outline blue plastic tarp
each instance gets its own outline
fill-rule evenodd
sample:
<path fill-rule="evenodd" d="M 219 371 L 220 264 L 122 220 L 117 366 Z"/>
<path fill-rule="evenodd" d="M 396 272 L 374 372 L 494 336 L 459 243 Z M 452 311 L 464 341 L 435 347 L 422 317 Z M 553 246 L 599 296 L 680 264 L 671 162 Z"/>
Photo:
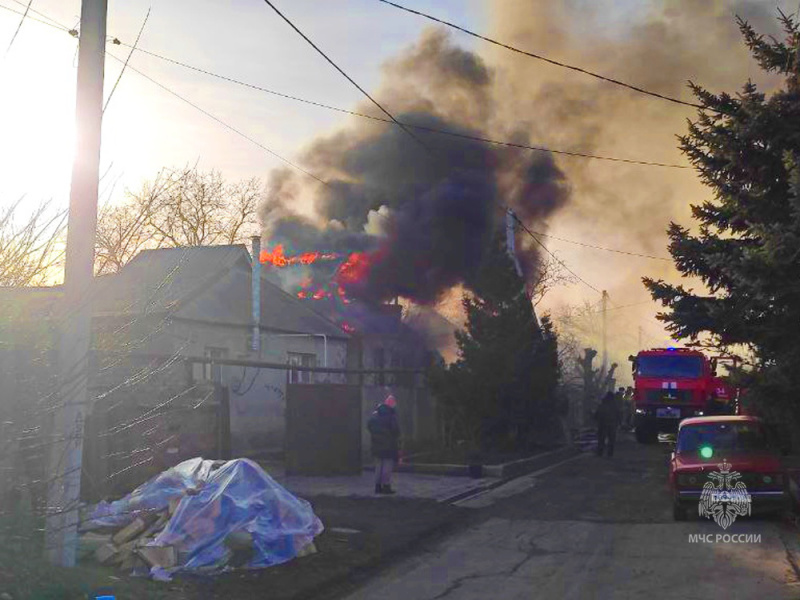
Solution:
<path fill-rule="evenodd" d="M 184 497 L 166 528 L 154 539 L 153 546 L 174 546 L 185 559 L 182 566 L 186 569 L 213 569 L 226 562 L 230 552 L 224 541 L 231 533 L 248 532 L 253 539 L 253 555 L 246 567 L 257 568 L 279 564 L 292 559 L 312 542 L 324 529 L 308 501 L 296 497 L 277 483 L 255 463 L 246 459 L 231 460 L 214 472 L 199 494 Z"/>
<path fill-rule="evenodd" d="M 247 533 L 252 541 L 252 553 L 244 568 L 260 568 L 287 562 L 305 550 L 324 529 L 310 503 L 292 494 L 276 482 L 256 463 L 247 459 L 230 460 L 213 470 L 214 462 L 194 459 L 170 469 L 139 488 L 128 497 L 104 507 L 99 521 L 106 522 L 115 518 L 114 511 L 137 506 L 163 506 L 176 497 L 182 498 L 165 528 L 147 546 L 174 546 L 178 555 L 178 566 L 164 570 L 156 569 L 159 575 L 182 571 L 217 572 L 227 569 L 232 553 L 225 540 L 233 534 Z M 200 488 L 198 492 L 186 495 L 185 490 Z"/>
<path fill-rule="evenodd" d="M 139 487 L 122 499 L 110 503 L 101 502 L 95 506 L 81 529 L 86 530 L 111 527 L 124 527 L 134 521 L 138 515 L 167 510 L 171 501 L 182 497 L 190 490 L 198 489 L 207 482 L 215 466 L 221 462 L 199 458 L 194 458 L 183 462 L 163 472 Z"/>

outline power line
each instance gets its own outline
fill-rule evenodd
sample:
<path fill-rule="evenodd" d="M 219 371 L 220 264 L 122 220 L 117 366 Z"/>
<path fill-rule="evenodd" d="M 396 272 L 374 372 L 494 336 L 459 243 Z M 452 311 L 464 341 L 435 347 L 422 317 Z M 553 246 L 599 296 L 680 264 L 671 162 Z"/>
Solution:
<path fill-rule="evenodd" d="M 548 237 L 556 240 L 581 246 L 593 249 L 626 255 L 654 260 L 671 262 L 673 259 L 626 251 L 593 245 L 577 241 L 559 237 L 549 234 L 534 231 L 534 233 L 539 236 Z"/>
<path fill-rule="evenodd" d="M 188 104 L 197 110 L 226 128 L 247 140 L 286 164 L 325 185 L 331 184 L 282 156 L 246 134 L 174 91 L 172 89 L 132 66 L 128 64 L 127 68 L 133 71 L 168 93 Z M 64 27 L 43 21 L 39 22 L 64 31 L 68 31 L 72 36 L 74 34 L 73 30 L 68 30 Z M 108 56 L 124 65 L 128 62 L 108 52 Z M 12 9 L 7 9 L 14 13 L 21 14 Z M 0 8 L 8 8 L 1 5 Z"/>
<path fill-rule="evenodd" d="M 141 71 L 129 65 L 128 68 L 151 82 L 170 94 L 186 103 L 213 120 L 259 147 L 281 161 L 321 183 L 325 185 L 329 185 L 327 182 L 277 153 L 267 147 L 199 106 Z M 124 61 L 110 53 L 106 54 L 124 65 Z"/>
<path fill-rule="evenodd" d="M 605 309 L 608 311 L 625 309 L 634 307 L 641 306 L 652 303 L 652 300 L 645 301 L 629 304 L 618 306 L 612 306 L 611 308 Z M 584 314 L 600 314 L 604 311 L 600 310 L 591 311 Z"/>
<path fill-rule="evenodd" d="M 394 124 L 398 126 L 488 144 L 575 157 L 646 166 L 682 169 L 691 169 L 691 166 L 671 163 L 658 162 L 592 154 L 517 143 L 408 123 L 393 119 L 370 115 L 333 106 L 256 85 L 198 67 L 131 44 L 126 43 L 115 37 L 109 39 L 116 45 L 120 45 L 169 63 L 238 85 L 279 97 L 345 114 L 375 121 Z M 74 36 L 76 32 L 41 13 L 31 10 L 56 23 L 56 25 L 35 19 L 39 22 L 69 32 Z M 17 14 L 23 14 L 11 9 L 7 9 Z"/>
<path fill-rule="evenodd" d="M 148 10 L 144 20 L 133 45 L 130 49 L 130 51 L 115 82 L 103 108 L 103 112 L 104 114 L 122 78 L 128 64 L 135 51 L 149 18 L 151 11 L 151 6 Z"/>
<path fill-rule="evenodd" d="M 31 21 L 33 21 L 58 29 L 69 33 L 70 29 L 54 21 L 50 22 L 39 19 L 28 14 L 26 18 Z M 0 8 L 21 16 L 25 14 L 25 13 L 9 7 L 0 4 Z M 42 14 L 34 10 L 32 8 L 30 12 L 37 14 Z"/>
<path fill-rule="evenodd" d="M 13 45 L 30 10 L 31 5 L 33 2 L 33 0 L 29 0 L 27 4 L 15 31 L 4 54 L 4 61 L 7 56 Z"/>
<path fill-rule="evenodd" d="M 684 169 L 691 169 L 692 166 L 606 156 L 550 148 L 543 146 L 537 146 L 504 141 L 431 127 L 417 125 L 405 122 L 398 122 L 407 128 L 459 138 L 489 144 L 576 157 L 639 165 Z M 362 113 L 333 106 L 296 96 L 280 92 L 223 75 L 141 48 L 137 48 L 138 52 L 148 55 L 163 61 L 231 83 L 279 97 L 345 114 L 375 121 L 395 124 L 391 119 Z M 134 47 L 116 38 L 112 38 L 113 43 L 130 48 Z"/>
<path fill-rule="evenodd" d="M 430 150 L 425 143 L 421 140 L 403 124 L 398 121 L 394 116 L 353 79 L 328 56 L 289 19 L 284 14 L 280 12 L 270 0 L 264 0 L 267 5 L 277 14 L 331 65 L 391 120 L 420 145 L 430 152 Z"/>
<path fill-rule="evenodd" d="M 38 15 L 57 25 L 62 28 L 68 31 L 71 29 L 59 21 L 35 9 L 30 8 L 30 12 Z M 26 2 L 22 0 L 10 0 L 13 2 L 21 6 L 26 6 Z"/>
<path fill-rule="evenodd" d="M 187 103 L 194 108 L 225 127 L 248 140 L 282 161 L 309 176 L 321 183 L 328 185 L 328 183 L 315 175 L 276 153 L 262 144 L 205 110 L 139 70 L 131 67 L 132 70 L 174 96 Z M 585 243 L 531 231 L 514 215 L 515 220 L 521 225 L 534 241 L 553 257 L 557 262 L 580 281 L 595 291 L 601 293 L 598 289 L 587 282 L 571 269 L 545 246 L 536 236 L 537 235 L 548 237 L 562 241 L 596 249 L 628 255 L 636 256 L 658 260 L 670 260 L 665 258 L 635 253 L 586 244 Z M 232 82 L 262 90 L 270 93 L 274 92 L 222 76 L 158 55 L 145 50 L 139 50 L 141 51 L 194 70 L 197 70 L 213 76 L 225 79 Z M 131 52 L 126 60 L 124 61 L 109 53 L 109 56 L 123 64 L 123 72 L 130 59 L 141 35 L 150 13 L 148 9 L 148 13 L 134 45 L 130 46 Z M 285 20 L 319 52 L 330 62 L 336 66 L 333 62 L 307 38 L 271 4 L 265 0 Z M 368 118 L 386 121 L 385 119 L 362 114 L 314 103 L 320 106 L 349 113 Z M 301 99 L 281 94 L 277 94 L 305 102 L 310 102 Z M 392 121 L 401 127 L 405 126 L 392 117 Z M 491 143 L 498 143 L 491 140 L 481 139 L 481 141 L 487 141 Z M 386 112 L 380 105 L 376 103 L 377 106 Z M 437 132 L 450 133 L 437 130 L 433 130 Z M 352 83 L 361 89 L 356 83 L 351 81 Z M 115 42 L 121 43 L 115 38 Z M 346 73 L 342 73 L 347 77 Z M 423 128 L 431 130 L 431 128 Z"/>
<path fill-rule="evenodd" d="M 512 210 L 511 213 L 516 222 L 521 226 L 523 230 L 527 232 L 532 239 L 566 270 L 589 288 L 598 293 L 602 294 L 603 292 L 589 283 L 572 270 L 540 241 L 533 233 L 519 218 Z"/>
<path fill-rule="evenodd" d="M 455 24 L 422 12 L 404 6 L 388 0 L 377 0 L 380 2 L 404 11 L 430 20 L 454 29 L 471 36 L 511 51 L 520 54 L 563 68 L 582 73 L 606 82 L 610 83 L 653 97 L 668 101 L 677 104 L 699 109 L 710 110 L 708 107 L 655 92 L 572 65 L 529 52 L 501 42 L 477 33 Z"/>
<path fill-rule="evenodd" d="M 640 321 L 640 325 L 639 326 L 646 338 L 657 339 L 656 337 L 649 336 L 643 332 L 647 329 L 650 327 L 647 325 L 645 325 L 643 321 Z M 617 306 L 612 303 L 612 309 L 608 309 L 611 310 L 625 308 L 625 306 Z"/>

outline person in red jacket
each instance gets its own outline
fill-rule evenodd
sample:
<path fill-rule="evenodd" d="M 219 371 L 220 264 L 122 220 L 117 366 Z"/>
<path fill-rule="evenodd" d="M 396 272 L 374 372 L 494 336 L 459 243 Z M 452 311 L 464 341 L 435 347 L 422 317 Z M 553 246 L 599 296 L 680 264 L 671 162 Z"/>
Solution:
<path fill-rule="evenodd" d="M 368 422 L 368 429 L 371 435 L 372 443 L 372 453 L 375 458 L 375 494 L 394 494 L 391 484 L 392 473 L 399 456 L 399 447 L 400 431 L 396 411 L 396 401 L 393 395 L 389 395 L 383 403 L 377 407 Z"/>

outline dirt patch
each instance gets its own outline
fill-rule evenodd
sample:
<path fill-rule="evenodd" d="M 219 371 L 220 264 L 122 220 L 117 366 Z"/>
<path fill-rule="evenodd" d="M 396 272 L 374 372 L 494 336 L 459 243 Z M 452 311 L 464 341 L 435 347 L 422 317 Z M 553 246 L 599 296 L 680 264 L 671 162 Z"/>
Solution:
<path fill-rule="evenodd" d="M 431 501 L 388 497 L 362 498 L 315 497 L 309 499 L 327 529 L 316 541 L 318 553 L 266 569 L 251 571 L 237 571 L 214 577 L 180 576 L 171 582 L 161 583 L 130 577 L 105 568 L 54 569 L 39 559 L 26 561 L 21 565 L 9 551 L 0 570 L 0 592 L 9 592 L 15 600 L 85 600 L 94 590 L 103 589 L 110 591 L 120 600 L 162 599 L 181 600 L 260 600 L 268 596 L 272 600 L 327 600 L 341 596 L 385 567 L 411 552 L 426 540 L 433 540 L 464 525 L 472 514 L 465 510 Z"/>
<path fill-rule="evenodd" d="M 337 597 L 369 577 L 404 552 L 410 551 L 420 542 L 443 534 L 458 527 L 468 514 L 461 509 L 429 501 L 389 498 L 357 498 L 318 497 L 310 499 L 317 514 L 325 524 L 326 530 L 316 541 L 318 553 L 286 564 L 263 570 L 246 573 L 232 573 L 210 580 L 194 589 L 184 589 L 184 598 L 194 600 L 235 598 L 245 600 L 263 598 L 267 589 L 271 600 L 289 600 L 324 599 Z M 332 531 L 335 527 L 361 532 L 344 535 Z"/>

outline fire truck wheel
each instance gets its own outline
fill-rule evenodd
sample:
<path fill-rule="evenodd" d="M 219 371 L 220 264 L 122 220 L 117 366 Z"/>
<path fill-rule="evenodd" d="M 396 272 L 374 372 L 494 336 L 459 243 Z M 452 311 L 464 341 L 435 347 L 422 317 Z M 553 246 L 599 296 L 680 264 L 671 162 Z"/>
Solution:
<path fill-rule="evenodd" d="M 673 517 L 675 521 L 685 521 L 688 519 L 688 515 L 686 507 L 674 501 L 673 506 Z"/>

